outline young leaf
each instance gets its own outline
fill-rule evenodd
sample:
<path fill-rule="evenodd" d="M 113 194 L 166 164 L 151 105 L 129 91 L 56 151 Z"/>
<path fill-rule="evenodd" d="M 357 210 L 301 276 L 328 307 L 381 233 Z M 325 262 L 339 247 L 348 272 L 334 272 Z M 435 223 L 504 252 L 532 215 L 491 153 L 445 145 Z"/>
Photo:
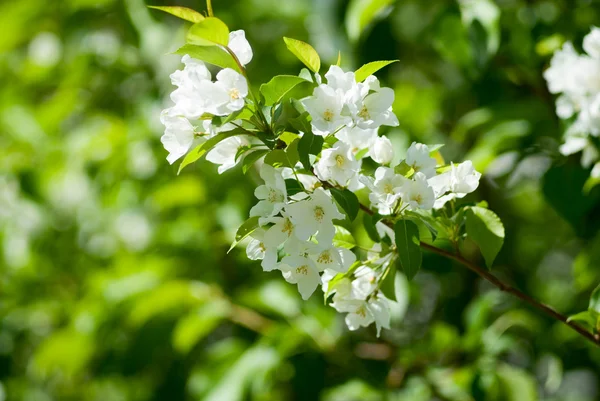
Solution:
<path fill-rule="evenodd" d="M 478 246 L 486 262 L 487 268 L 491 268 L 494 260 L 501 248 L 503 244 L 505 232 L 502 223 L 496 214 L 490 210 L 477 206 L 469 208 L 466 215 L 466 230 L 467 234 Z"/>
<path fill-rule="evenodd" d="M 293 53 L 297 58 L 311 70 L 316 73 L 318 73 L 320 68 L 320 58 L 318 54 L 314 48 L 310 45 L 304 42 L 295 39 L 284 37 L 284 41 L 289 51 Z"/>
<path fill-rule="evenodd" d="M 598 285 L 594 290 L 591 295 L 588 309 L 594 311 L 598 313 L 600 313 L 600 285 Z"/>
<path fill-rule="evenodd" d="M 199 159 L 207 152 L 220 142 L 230 137 L 238 135 L 242 135 L 246 133 L 244 130 L 238 128 L 231 131 L 224 132 L 220 133 L 213 137 L 209 139 L 205 142 L 199 145 L 188 153 L 183 160 L 178 170 L 178 174 L 188 165 L 193 163 Z"/>
<path fill-rule="evenodd" d="M 202 46 L 212 46 L 216 45 L 227 46 L 229 39 L 229 30 L 226 24 L 216 17 L 208 17 L 190 27 L 187 36 L 187 43 Z"/>
<path fill-rule="evenodd" d="M 279 75 L 274 77 L 267 83 L 260 85 L 260 92 L 264 97 L 265 101 L 265 105 L 272 105 L 279 102 L 284 96 L 300 83 L 307 82 L 305 79 L 297 76 L 285 75 Z"/>
<path fill-rule="evenodd" d="M 365 213 L 363 220 L 363 225 L 369 237 L 373 242 L 377 243 L 381 241 L 381 238 L 376 228 L 376 224 L 381 218 L 381 216 L 377 214 L 372 215 Z"/>
<path fill-rule="evenodd" d="M 196 23 L 200 22 L 206 18 L 200 13 L 192 9 L 184 7 L 178 6 L 147 6 L 150 8 L 160 10 L 173 15 L 184 20 L 191 22 Z"/>
<path fill-rule="evenodd" d="M 420 246 L 419 231 L 417 225 L 409 220 L 403 219 L 396 222 L 394 228 L 396 245 L 398 254 L 398 259 L 403 271 L 408 279 L 408 280 L 412 280 L 420 268 L 422 261 L 422 255 Z"/>
<path fill-rule="evenodd" d="M 585 326 L 588 330 L 595 331 L 597 330 L 597 325 L 599 314 L 593 310 L 586 311 L 580 312 L 574 315 L 569 316 L 567 320 L 568 322 L 573 321 L 577 322 Z"/>
<path fill-rule="evenodd" d="M 236 233 L 235 239 L 233 243 L 229 249 L 227 253 L 228 253 L 240 242 L 248 236 L 258 228 L 258 224 L 259 218 L 258 216 L 254 216 L 245 221 L 238 229 Z"/>
<path fill-rule="evenodd" d="M 341 66 L 341 51 L 338 51 L 338 56 L 336 64 L 336 66 L 339 66 L 337 67 Z"/>
<path fill-rule="evenodd" d="M 194 58 L 222 68 L 231 68 L 238 72 L 241 72 L 239 67 L 229 53 L 217 46 L 201 46 L 190 44 L 186 44 L 175 52 L 177 54 L 183 55 L 187 54 Z"/>
<path fill-rule="evenodd" d="M 336 247 L 341 247 L 345 248 L 350 249 L 354 248 L 356 246 L 356 242 L 353 236 L 348 230 L 343 227 L 335 225 L 335 235 L 333 241 L 333 245 Z"/>
<path fill-rule="evenodd" d="M 380 288 L 384 295 L 389 299 L 396 302 L 396 292 L 395 288 L 396 278 L 396 274 L 397 268 L 395 264 L 390 264 L 389 269 L 381 284 Z"/>
<path fill-rule="evenodd" d="M 310 154 L 316 155 L 320 153 L 323 145 L 323 137 L 315 135 L 309 132 L 305 132 L 298 142 L 298 156 L 300 161 L 307 171 L 311 171 L 311 166 L 309 158 Z"/>
<path fill-rule="evenodd" d="M 369 76 L 373 74 L 382 68 L 388 65 L 400 60 L 390 60 L 388 61 L 378 61 L 372 62 L 365 64 L 357 70 L 356 69 L 355 76 L 356 82 L 361 82 L 365 80 Z"/>
<path fill-rule="evenodd" d="M 270 151 L 267 149 L 260 149 L 247 154 L 242 163 L 242 170 L 245 175 L 249 169 L 254 165 L 254 163 Z"/>
<path fill-rule="evenodd" d="M 342 190 L 335 188 L 330 189 L 332 195 L 335 200 L 340 206 L 348 217 L 350 221 L 354 221 L 357 216 L 359 209 L 359 201 L 357 197 L 354 193 L 347 189 Z"/>
<path fill-rule="evenodd" d="M 301 182 L 300 182 L 295 179 L 286 179 L 285 182 L 287 194 L 288 196 L 292 196 L 300 192 L 306 191 L 305 190 L 305 189 Z"/>

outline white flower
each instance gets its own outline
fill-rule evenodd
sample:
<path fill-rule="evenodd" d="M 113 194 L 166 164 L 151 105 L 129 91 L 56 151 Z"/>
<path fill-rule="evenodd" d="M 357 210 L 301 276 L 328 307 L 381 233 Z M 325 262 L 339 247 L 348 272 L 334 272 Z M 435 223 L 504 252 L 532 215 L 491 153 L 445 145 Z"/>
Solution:
<path fill-rule="evenodd" d="M 181 60 L 185 65 L 184 69 L 176 71 L 170 76 L 172 84 L 178 86 L 171 94 L 171 98 L 175 104 L 178 111 L 187 118 L 193 120 L 197 119 L 209 110 L 214 107 L 211 99 L 206 95 L 214 92 L 214 85 L 211 80 L 211 74 L 203 62 L 192 58 L 188 55 L 184 55 Z"/>
<path fill-rule="evenodd" d="M 373 292 L 377 287 L 377 280 L 378 276 L 376 272 L 372 269 L 368 267 L 363 265 L 356 269 L 354 273 L 355 278 L 351 284 L 351 289 L 352 297 L 357 299 L 364 300 L 368 298 Z"/>
<path fill-rule="evenodd" d="M 403 202 L 409 205 L 409 209 L 414 210 L 420 209 L 429 210 L 433 208 L 435 200 L 435 196 L 433 188 L 428 183 L 426 176 L 420 172 L 414 173 L 413 180 L 407 180 L 401 189 Z"/>
<path fill-rule="evenodd" d="M 295 228 L 294 224 L 286 213 L 282 211 L 282 217 L 273 217 L 268 219 L 268 223 L 274 223 L 271 227 L 267 229 L 262 242 L 265 248 L 265 256 L 261 265 L 265 271 L 271 271 L 276 267 L 277 259 L 277 251 L 280 245 L 285 243 L 293 235 Z"/>
<path fill-rule="evenodd" d="M 243 108 L 245 103 L 244 99 L 248 94 L 248 87 L 246 78 L 234 70 L 226 67 L 217 74 L 217 81 L 215 84 L 216 89 L 212 95 L 214 99 L 214 103 L 218 105 L 213 114 L 222 116 L 230 114 Z"/>
<path fill-rule="evenodd" d="M 325 75 L 325 77 L 327 80 L 327 85 L 335 90 L 341 90 L 344 94 L 351 91 L 356 89 L 357 85 L 354 72 L 345 72 L 338 66 L 332 65 L 328 71 Z"/>
<path fill-rule="evenodd" d="M 573 69 L 579 58 L 579 56 L 570 42 L 568 42 L 563 45 L 562 49 L 554 53 L 550 66 L 543 74 L 547 82 L 549 91 L 553 93 L 569 92 L 577 89 L 575 83 Z"/>
<path fill-rule="evenodd" d="M 397 118 L 392 110 L 392 105 L 394 101 L 394 91 L 389 88 L 381 88 L 379 82 L 374 76 L 369 76 L 362 85 L 362 89 L 355 92 L 355 97 L 359 97 L 348 105 L 353 119 L 357 126 L 364 129 L 377 128 L 382 125 L 395 126 L 399 124 Z"/>
<path fill-rule="evenodd" d="M 312 118 L 311 124 L 315 135 L 325 136 L 348 124 L 352 121 L 350 117 L 341 115 L 344 104 L 343 99 L 343 92 L 337 91 L 330 87 L 322 84 L 315 88 L 312 96 L 305 99 L 302 102 L 304 106 Z"/>
<path fill-rule="evenodd" d="M 338 297 L 336 292 L 334 298 L 334 302 L 330 305 L 340 312 L 344 312 L 349 313 L 346 315 L 345 322 L 350 330 L 356 330 L 361 327 L 366 327 L 375 322 L 377 330 L 377 336 L 379 336 L 382 328 L 390 329 L 389 300 L 380 293 L 375 297 L 371 298 L 367 301 L 351 298 Z"/>
<path fill-rule="evenodd" d="M 600 28 L 594 26 L 591 31 L 584 37 L 583 44 L 583 48 L 587 54 L 596 59 L 600 59 Z"/>
<path fill-rule="evenodd" d="M 314 261 L 319 272 L 326 271 L 333 271 L 342 273 L 346 272 L 351 265 L 356 261 L 356 256 L 350 249 L 336 247 L 329 245 L 325 245 L 325 247 L 321 246 L 311 253 L 311 257 Z"/>
<path fill-rule="evenodd" d="M 270 165 L 264 163 L 260 169 L 260 176 L 266 183 L 256 188 L 255 195 L 260 201 L 250 210 L 250 217 L 258 216 L 262 218 L 270 217 L 279 213 L 286 203 L 287 193 L 285 182 L 281 172 Z"/>
<path fill-rule="evenodd" d="M 321 281 L 317 268 L 312 260 L 306 256 L 292 255 L 283 258 L 279 267 L 283 274 L 283 278 L 290 283 L 298 285 L 298 290 L 304 300 L 307 300 L 312 294 L 320 283 Z"/>
<path fill-rule="evenodd" d="M 323 181 L 332 181 L 340 185 L 345 186 L 349 180 L 357 174 L 360 168 L 360 163 L 354 157 L 351 150 L 348 145 L 340 141 L 338 141 L 333 148 L 322 150 L 320 159 L 315 165 L 315 172 L 319 179 Z"/>
<path fill-rule="evenodd" d="M 377 139 L 377 129 L 362 129 L 358 127 L 344 127 L 335 134 L 336 138 L 348 145 L 354 155 L 361 150 L 371 148 Z"/>
<path fill-rule="evenodd" d="M 369 153 L 370 157 L 376 162 L 380 164 L 389 165 L 394 157 L 394 152 L 392 144 L 390 140 L 385 136 L 380 136 L 382 137 L 377 137 L 373 143 Z"/>
<path fill-rule="evenodd" d="M 405 162 L 414 169 L 415 172 L 421 172 L 428 178 L 432 177 L 436 175 L 436 167 L 437 163 L 435 159 L 430 156 L 430 151 L 427 145 L 419 143 L 413 142 L 407 151 L 406 159 Z"/>
<path fill-rule="evenodd" d="M 250 45 L 245 36 L 245 30 L 237 30 L 235 31 L 231 31 L 229 35 L 229 41 L 228 46 L 233 52 L 236 56 L 242 65 L 246 65 L 252 60 L 253 54 L 252 49 Z"/>
<path fill-rule="evenodd" d="M 264 244 L 264 236 L 266 232 L 263 228 L 258 228 L 250 234 L 251 240 L 247 246 L 246 251 L 247 257 L 251 260 L 260 260 L 264 259 L 266 251 L 266 247 Z"/>
<path fill-rule="evenodd" d="M 236 160 L 236 155 L 239 149 L 250 145 L 249 141 L 245 136 L 241 136 L 233 136 L 223 140 L 217 144 L 214 148 L 210 150 L 206 156 L 206 160 L 218 165 L 218 173 L 221 174 L 235 166 L 242 158 L 242 156 Z"/>
<path fill-rule="evenodd" d="M 172 164 L 187 153 L 192 146 L 196 137 L 194 133 L 194 128 L 190 122 L 183 116 L 178 114 L 178 111 L 174 108 L 164 109 L 161 115 L 160 120 L 165 127 L 165 131 L 161 138 L 161 141 L 164 147 L 169 153 L 167 157 L 168 162 Z M 199 143 L 202 139 L 197 139 Z"/>
<path fill-rule="evenodd" d="M 340 213 L 327 192 L 321 188 L 317 188 L 313 193 L 311 198 L 287 205 L 285 209 L 294 223 L 295 227 L 294 232 L 299 239 L 305 241 L 318 232 L 317 239 L 321 244 L 330 244 L 335 234 L 335 230 L 332 219 L 343 219 L 344 215 Z"/>
<path fill-rule="evenodd" d="M 428 181 L 435 193 L 436 201 L 434 207 L 439 209 L 448 201 L 455 198 L 461 198 L 477 189 L 481 174 L 475 170 L 471 161 L 466 161 L 457 165 L 451 164 L 451 170 L 431 178 Z M 443 195 L 450 190 L 451 194 L 438 198 Z"/>
<path fill-rule="evenodd" d="M 379 167 L 375 172 L 375 179 L 369 177 L 361 176 L 360 179 L 371 191 L 369 198 L 372 206 L 378 209 L 379 214 L 383 215 L 387 215 L 391 214 L 397 202 L 401 195 L 400 189 L 407 179 L 400 175 L 394 173 L 394 169 L 383 167 Z"/>

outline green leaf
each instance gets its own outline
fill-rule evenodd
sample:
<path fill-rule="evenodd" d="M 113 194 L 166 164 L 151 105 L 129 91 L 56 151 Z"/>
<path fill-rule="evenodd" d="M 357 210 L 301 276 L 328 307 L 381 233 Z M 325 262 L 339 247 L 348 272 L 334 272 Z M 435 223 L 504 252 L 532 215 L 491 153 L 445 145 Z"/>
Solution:
<path fill-rule="evenodd" d="M 394 0 L 352 0 L 348 6 L 345 21 L 346 30 L 351 41 L 356 41 L 361 35 L 367 26 L 373 22 L 377 18 L 384 15 L 385 11 L 391 4 Z"/>
<path fill-rule="evenodd" d="M 199 145 L 188 153 L 183 160 L 178 170 L 178 174 L 187 166 L 193 163 L 202 157 L 205 153 L 209 151 L 216 145 L 220 142 L 230 137 L 240 135 L 247 134 L 244 130 L 238 128 L 231 131 L 224 132 L 220 133 L 213 137 L 209 139 L 205 142 Z"/>
<path fill-rule="evenodd" d="M 376 228 L 376 223 L 383 217 L 378 214 L 371 215 L 367 213 L 364 213 L 363 221 L 363 225 L 369 237 L 373 242 L 377 243 L 381 241 L 381 238 Z"/>
<path fill-rule="evenodd" d="M 283 39 L 289 51 L 295 55 L 299 60 L 311 70 L 316 73 L 318 73 L 320 68 L 320 58 L 318 54 L 314 48 L 310 45 L 304 42 L 295 39 L 284 37 Z"/>
<path fill-rule="evenodd" d="M 593 310 L 587 310 L 589 311 L 584 311 L 568 317 L 567 322 L 574 321 L 580 323 L 588 329 L 594 332 L 597 330 L 597 325 L 599 313 Z"/>
<path fill-rule="evenodd" d="M 239 67 L 229 53 L 217 46 L 201 46 L 190 44 L 186 44 L 175 52 L 177 54 L 183 55 L 187 54 L 194 58 L 222 68 L 231 68 L 238 72 L 241 72 Z"/>
<path fill-rule="evenodd" d="M 495 258 L 502 247 L 505 233 L 502 223 L 496 214 L 490 210 L 477 206 L 469 208 L 466 215 L 466 230 L 468 237 L 476 243 L 484 257 L 487 267 L 491 267 Z"/>
<path fill-rule="evenodd" d="M 336 66 L 339 66 L 337 67 L 341 66 L 341 51 L 338 51 L 338 56 L 336 64 Z"/>
<path fill-rule="evenodd" d="M 357 197 L 351 190 L 345 189 L 330 188 L 331 193 L 333 197 L 343 210 L 348 217 L 350 221 L 354 221 L 357 216 L 360 207 L 359 201 Z"/>
<path fill-rule="evenodd" d="M 306 191 L 305 190 L 305 189 L 301 182 L 300 182 L 295 179 L 286 179 L 285 182 L 287 194 L 288 196 L 292 196 L 300 192 Z"/>
<path fill-rule="evenodd" d="M 283 149 L 277 149 L 269 152 L 265 157 L 265 163 L 277 168 L 282 167 L 292 167 L 289 162 L 286 154 Z"/>
<path fill-rule="evenodd" d="M 354 248 L 356 246 L 356 242 L 353 236 L 348 230 L 343 227 L 335 225 L 335 235 L 333 239 L 333 245 L 336 247 L 341 247 L 345 248 L 350 249 Z"/>
<path fill-rule="evenodd" d="M 208 17 L 190 27 L 190 28 L 187 34 L 187 43 L 202 46 L 212 46 L 216 45 L 227 46 L 229 39 L 229 30 L 226 24 L 216 17 Z"/>
<path fill-rule="evenodd" d="M 206 18 L 200 13 L 192 9 L 184 7 L 178 6 L 147 6 L 150 8 L 160 10 L 173 15 L 184 20 L 191 22 L 196 23 L 200 22 Z"/>
<path fill-rule="evenodd" d="M 380 288 L 384 295 L 389 299 L 393 301 L 397 301 L 395 288 L 396 276 L 397 269 L 396 264 L 392 263 L 389 265 L 389 269 L 381 284 Z"/>
<path fill-rule="evenodd" d="M 591 295 L 588 308 L 590 310 L 600 313 L 600 285 L 598 285 L 594 290 Z"/>
<path fill-rule="evenodd" d="M 193 347 L 196 344 L 204 338 L 214 330 L 230 312 L 229 304 L 223 301 L 216 301 L 209 304 L 201 306 L 198 310 L 191 313 L 178 320 L 177 324 L 173 330 L 172 341 L 174 349 L 183 354 L 187 354 Z"/>
<path fill-rule="evenodd" d="M 355 76 L 356 82 L 361 82 L 365 80 L 369 76 L 373 74 L 382 68 L 388 65 L 400 60 L 390 60 L 388 61 L 378 61 L 372 62 L 365 64 L 357 70 L 356 69 Z"/>
<path fill-rule="evenodd" d="M 254 216 L 245 221 L 238 229 L 235 236 L 235 239 L 231 246 L 227 252 L 228 253 L 240 242 L 243 240 L 258 228 L 259 226 L 258 224 L 259 218 L 258 216 Z"/>
<path fill-rule="evenodd" d="M 249 169 L 253 166 L 255 162 L 268 153 L 271 150 L 265 149 L 260 149 L 255 151 L 254 151 L 246 155 L 242 163 L 242 170 L 245 175 Z"/>
<path fill-rule="evenodd" d="M 295 167 L 299 160 L 299 156 L 298 147 L 300 140 L 300 138 L 297 138 L 291 142 L 287 147 L 285 151 L 290 167 L 293 168 Z"/>
<path fill-rule="evenodd" d="M 296 86 L 303 82 L 307 82 L 305 79 L 297 76 L 285 75 L 279 75 L 274 77 L 267 83 L 260 85 L 260 92 L 264 97 L 265 101 L 265 105 L 272 105 L 279 102 L 282 98 Z"/>
<path fill-rule="evenodd" d="M 421 267 L 422 259 L 422 254 L 420 246 L 419 230 L 416 224 L 409 220 L 403 219 L 396 222 L 394 228 L 396 245 L 398 254 L 398 259 L 403 271 L 409 280 L 413 278 Z"/>
<path fill-rule="evenodd" d="M 288 122 L 296 130 L 305 134 L 308 133 L 312 134 L 312 128 L 310 122 L 308 121 L 309 113 L 304 110 L 301 114 L 296 117 L 290 118 Z"/>
<path fill-rule="evenodd" d="M 315 135 L 310 132 L 305 132 L 298 142 L 298 152 L 299 160 L 307 171 L 312 171 L 309 156 L 310 154 L 317 155 L 319 154 L 322 148 L 324 140 L 323 137 Z"/>

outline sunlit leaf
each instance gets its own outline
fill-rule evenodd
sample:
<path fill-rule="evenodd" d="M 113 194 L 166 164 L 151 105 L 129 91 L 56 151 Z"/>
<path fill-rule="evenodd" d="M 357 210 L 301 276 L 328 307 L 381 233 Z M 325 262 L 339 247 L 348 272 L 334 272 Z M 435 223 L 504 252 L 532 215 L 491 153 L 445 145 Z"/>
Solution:
<path fill-rule="evenodd" d="M 206 18 L 200 13 L 192 9 L 184 7 L 178 6 L 147 6 L 150 8 L 160 10 L 173 15 L 184 20 L 191 22 L 196 23 L 200 22 Z"/>
<path fill-rule="evenodd" d="M 310 45 L 304 42 L 295 39 L 284 37 L 284 40 L 288 49 L 304 64 L 311 70 L 316 73 L 318 73 L 320 68 L 320 58 L 318 54 L 314 48 Z"/>
<path fill-rule="evenodd" d="M 190 28 L 187 34 L 187 42 L 190 44 L 202 46 L 212 46 L 216 45 L 227 46 L 229 39 L 229 30 L 226 24 L 216 17 L 208 17 L 190 27 Z"/>

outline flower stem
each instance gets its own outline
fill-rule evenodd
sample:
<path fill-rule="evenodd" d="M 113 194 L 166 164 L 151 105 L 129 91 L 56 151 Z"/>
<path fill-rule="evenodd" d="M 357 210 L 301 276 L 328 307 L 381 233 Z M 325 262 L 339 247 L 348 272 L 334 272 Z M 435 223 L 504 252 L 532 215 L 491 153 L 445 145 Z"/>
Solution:
<path fill-rule="evenodd" d="M 209 18 L 214 16 L 212 7 L 212 3 L 211 0 L 207 0 L 207 10 Z"/>

